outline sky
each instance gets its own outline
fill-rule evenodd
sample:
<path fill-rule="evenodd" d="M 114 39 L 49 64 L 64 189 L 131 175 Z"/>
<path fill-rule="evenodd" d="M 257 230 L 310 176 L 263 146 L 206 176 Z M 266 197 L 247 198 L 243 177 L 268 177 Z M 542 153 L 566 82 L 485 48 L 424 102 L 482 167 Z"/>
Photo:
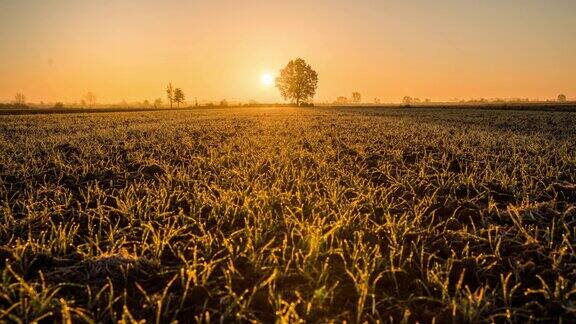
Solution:
<path fill-rule="evenodd" d="M 349 96 L 352 91 L 359 91 L 367 103 L 378 97 L 382 102 L 399 102 L 404 95 L 441 101 L 456 98 L 519 98 L 552 99 L 561 93 L 576 99 L 576 0 L 524 0 L 520 1 L 482 0 L 324 0 L 304 1 L 208 0 L 204 1 L 164 0 L 160 1 L 134 0 L 0 0 L 0 101 L 11 101 L 17 92 L 23 92 L 30 102 L 79 101 L 87 91 L 94 92 L 101 103 L 148 100 L 165 97 L 164 87 L 170 82 L 184 91 L 188 100 L 256 100 L 262 102 L 283 102 L 276 88 L 261 83 L 262 74 L 275 74 L 290 60 L 297 57 L 305 59 L 320 75 L 315 102 L 333 102 L 337 96 Z"/>

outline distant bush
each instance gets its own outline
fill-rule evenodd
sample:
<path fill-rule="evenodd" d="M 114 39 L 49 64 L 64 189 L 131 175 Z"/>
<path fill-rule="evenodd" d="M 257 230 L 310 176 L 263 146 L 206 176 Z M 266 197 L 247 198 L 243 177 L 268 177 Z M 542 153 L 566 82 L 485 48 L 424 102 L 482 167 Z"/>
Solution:
<path fill-rule="evenodd" d="M 55 109 L 62 109 L 64 108 L 64 104 L 61 102 L 56 102 L 54 106 L 52 107 Z"/>

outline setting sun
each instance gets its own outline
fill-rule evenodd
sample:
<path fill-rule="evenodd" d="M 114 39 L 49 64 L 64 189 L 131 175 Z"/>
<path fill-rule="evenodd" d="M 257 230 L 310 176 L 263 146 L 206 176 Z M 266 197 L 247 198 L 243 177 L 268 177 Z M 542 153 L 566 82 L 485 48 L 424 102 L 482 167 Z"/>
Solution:
<path fill-rule="evenodd" d="M 269 87 L 273 85 L 274 81 L 274 80 L 273 76 L 269 73 L 263 73 L 261 76 L 261 82 L 263 86 Z"/>

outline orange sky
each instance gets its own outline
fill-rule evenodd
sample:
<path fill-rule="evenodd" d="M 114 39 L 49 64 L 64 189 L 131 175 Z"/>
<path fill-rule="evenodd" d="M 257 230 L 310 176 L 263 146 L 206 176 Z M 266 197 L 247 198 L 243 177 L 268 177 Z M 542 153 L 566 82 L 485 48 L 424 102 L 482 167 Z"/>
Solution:
<path fill-rule="evenodd" d="M 189 100 L 235 100 L 282 101 L 277 89 L 262 86 L 260 79 L 265 70 L 274 73 L 292 58 L 302 57 L 316 69 L 320 78 L 316 101 L 333 101 L 339 95 L 349 96 L 352 91 L 362 92 L 364 100 L 370 102 L 377 96 L 384 102 L 399 102 L 404 95 L 432 99 L 512 97 L 550 99 L 563 92 L 570 98 L 576 98 L 576 0 L 474 1 L 470 0 L 354 1 L 330 0 L 300 1 L 175 1 L 144 1 L 0 0 L 0 101 L 11 101 L 17 91 L 25 93 L 29 101 L 78 101 L 86 91 L 93 91 L 101 103 L 163 98 L 165 85 L 170 82 L 183 89 Z"/>

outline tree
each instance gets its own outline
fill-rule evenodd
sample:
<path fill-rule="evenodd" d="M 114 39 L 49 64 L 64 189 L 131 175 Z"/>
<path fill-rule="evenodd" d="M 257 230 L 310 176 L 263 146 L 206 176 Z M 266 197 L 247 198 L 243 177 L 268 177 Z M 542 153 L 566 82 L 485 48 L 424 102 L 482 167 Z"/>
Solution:
<path fill-rule="evenodd" d="M 26 101 L 26 98 L 24 94 L 19 92 L 15 96 L 15 104 L 18 105 L 25 105 Z"/>
<path fill-rule="evenodd" d="M 413 98 L 409 96 L 405 96 L 402 101 L 404 105 L 409 105 L 413 102 Z"/>
<path fill-rule="evenodd" d="M 173 101 L 177 103 L 177 108 L 179 108 L 180 103 L 183 103 L 185 99 L 185 96 L 183 92 L 180 88 L 176 88 L 174 91 L 173 97 Z"/>
<path fill-rule="evenodd" d="M 344 105 L 348 104 L 348 99 L 346 97 L 342 96 L 338 96 L 336 99 L 335 103 L 340 105 Z"/>
<path fill-rule="evenodd" d="M 223 99 L 221 100 L 219 105 L 222 107 L 227 107 L 228 105 L 228 103 L 226 99 Z"/>
<path fill-rule="evenodd" d="M 559 96 L 558 94 L 558 102 L 566 102 L 567 100 L 566 96 L 564 94 L 560 94 Z"/>
<path fill-rule="evenodd" d="M 174 107 L 173 106 L 174 98 L 174 91 L 173 87 L 171 83 L 170 82 L 166 90 L 167 96 L 167 98 L 170 104 L 170 108 Z"/>
<path fill-rule="evenodd" d="M 64 104 L 61 102 L 56 102 L 53 107 L 55 109 L 62 109 L 64 108 Z"/>
<path fill-rule="evenodd" d="M 161 98 L 157 98 L 157 100 L 156 98 L 153 104 L 154 108 L 160 108 L 162 106 L 162 102 Z"/>
<path fill-rule="evenodd" d="M 358 92 L 353 92 L 351 97 L 351 101 L 355 104 L 359 104 L 361 101 L 361 94 Z"/>
<path fill-rule="evenodd" d="M 301 102 L 305 102 L 312 98 L 315 94 L 318 82 L 318 73 L 312 69 L 310 65 L 306 63 L 303 59 L 298 58 L 294 60 L 291 60 L 280 72 L 275 82 L 283 98 L 294 102 L 299 106 Z"/>
<path fill-rule="evenodd" d="M 82 101 L 90 107 L 93 107 L 96 103 L 97 98 L 95 94 L 91 92 L 87 92 L 89 93 L 86 93 L 83 100 Z"/>

